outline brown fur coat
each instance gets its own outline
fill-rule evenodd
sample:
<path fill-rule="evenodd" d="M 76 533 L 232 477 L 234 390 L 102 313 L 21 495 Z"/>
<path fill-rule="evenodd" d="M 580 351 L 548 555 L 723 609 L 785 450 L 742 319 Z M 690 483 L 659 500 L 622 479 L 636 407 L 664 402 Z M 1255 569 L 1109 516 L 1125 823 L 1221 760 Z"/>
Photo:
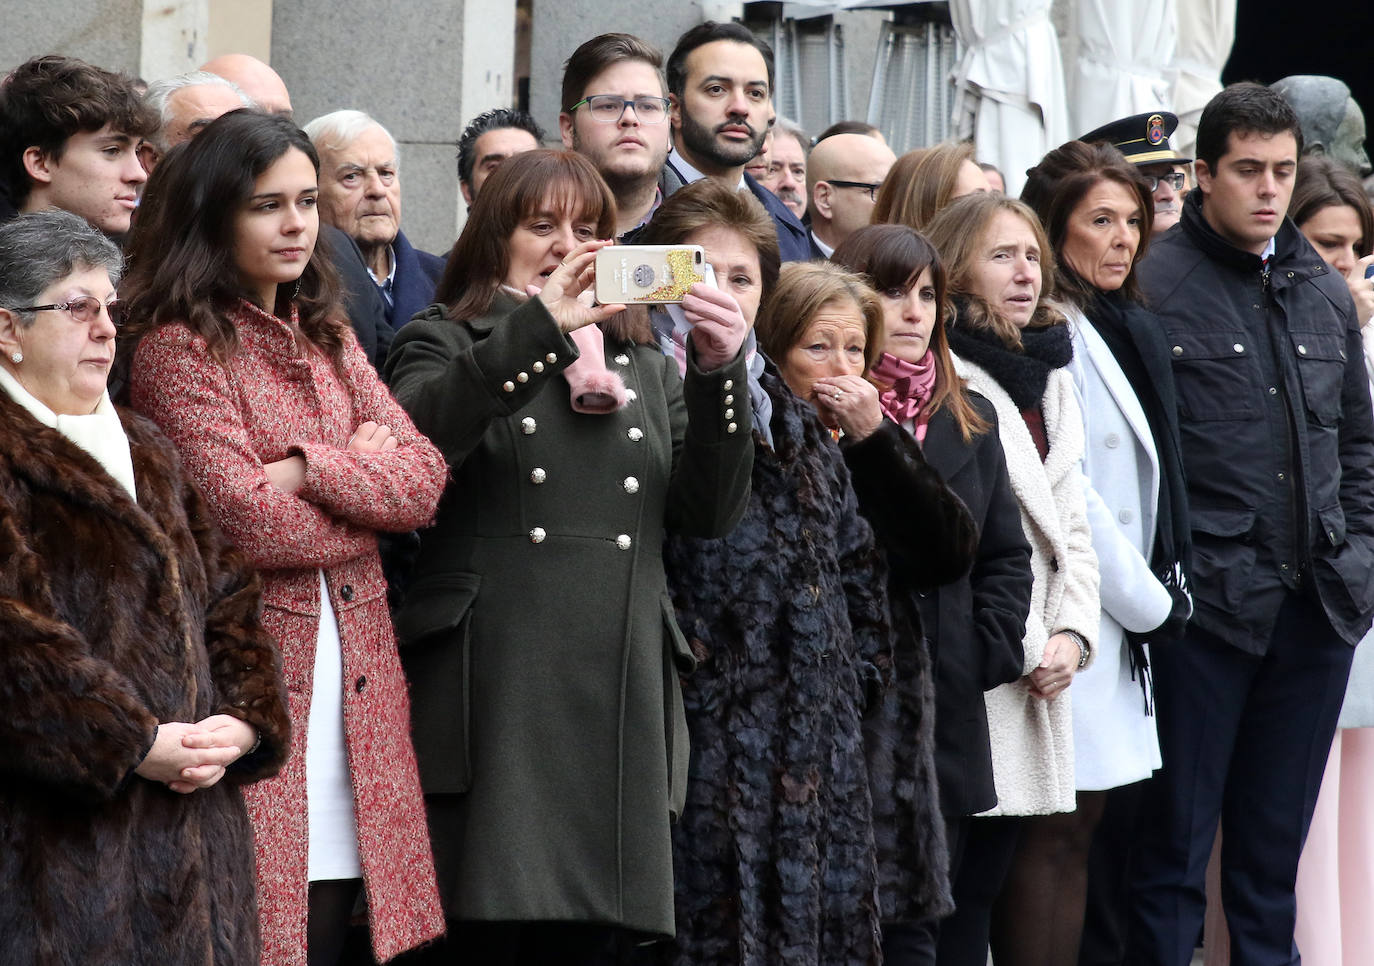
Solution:
<path fill-rule="evenodd" d="M 289 752 L 289 721 L 277 647 L 259 625 L 260 593 L 257 578 L 213 526 L 197 489 L 185 478 L 174 450 L 150 422 L 121 411 L 132 453 L 138 504 L 92 457 L 0 394 L 0 678 L 0 939 L 0 964 L 198 964 L 225 966 L 257 962 L 258 936 L 251 829 L 238 785 L 271 775 Z M 216 713 L 235 714 L 260 730 L 260 748 L 235 763 L 216 786 L 183 796 L 135 775 L 159 721 L 196 721 Z"/>

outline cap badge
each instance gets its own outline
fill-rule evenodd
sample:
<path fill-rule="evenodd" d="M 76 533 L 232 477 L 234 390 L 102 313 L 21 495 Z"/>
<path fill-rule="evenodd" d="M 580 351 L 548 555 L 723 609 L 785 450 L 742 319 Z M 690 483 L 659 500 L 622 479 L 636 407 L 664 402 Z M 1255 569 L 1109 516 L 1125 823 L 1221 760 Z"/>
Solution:
<path fill-rule="evenodd" d="M 1157 145 L 1164 141 L 1166 136 L 1164 128 L 1164 119 L 1160 114 L 1155 114 L 1150 116 L 1147 122 L 1147 139 L 1151 145 Z"/>

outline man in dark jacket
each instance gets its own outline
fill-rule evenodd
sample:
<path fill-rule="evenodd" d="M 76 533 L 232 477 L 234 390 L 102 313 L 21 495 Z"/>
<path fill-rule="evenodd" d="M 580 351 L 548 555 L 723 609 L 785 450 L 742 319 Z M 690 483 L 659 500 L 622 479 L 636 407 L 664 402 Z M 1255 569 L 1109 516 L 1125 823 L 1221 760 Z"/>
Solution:
<path fill-rule="evenodd" d="M 1328 269 L 1286 215 L 1302 141 L 1298 120 L 1280 96 L 1257 84 L 1237 84 L 1216 95 L 1199 119 L 1196 168 L 1199 187 L 1186 200 L 1180 228 L 1156 241 L 1141 271 L 1144 287 L 1167 332 L 1173 358 L 1193 533 L 1194 616 L 1183 641 L 1153 651 L 1158 723 L 1164 764 L 1145 803 L 1146 827 L 1133 875 L 1135 896 L 1131 964 L 1188 964 L 1204 917 L 1203 878 L 1219 817 L 1225 829 L 1221 879 L 1235 962 L 1294 963 L 1295 873 L 1340 708 L 1355 644 L 1369 626 L 1374 603 L 1374 434 L 1358 324 L 1343 278 Z"/>
<path fill-rule="evenodd" d="M 667 70 L 673 142 L 667 165 L 685 185 L 709 176 L 731 187 L 747 188 L 763 205 L 775 223 L 782 261 L 809 260 L 811 252 L 806 228 L 787 206 L 743 170 L 759 151 L 773 117 L 774 60 L 771 48 L 741 24 L 707 22 L 684 33 L 667 61 Z"/>

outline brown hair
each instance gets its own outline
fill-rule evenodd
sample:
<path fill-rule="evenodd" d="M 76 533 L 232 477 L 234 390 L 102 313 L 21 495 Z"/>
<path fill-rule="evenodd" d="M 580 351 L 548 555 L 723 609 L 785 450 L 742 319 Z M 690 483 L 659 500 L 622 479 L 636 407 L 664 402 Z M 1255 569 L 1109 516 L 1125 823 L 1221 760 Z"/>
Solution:
<path fill-rule="evenodd" d="M 608 68 L 618 63 L 631 60 L 642 62 L 653 68 L 658 76 L 661 89 L 666 89 L 666 82 L 663 76 L 663 57 L 659 49 L 630 33 L 603 33 L 581 44 L 565 62 L 561 93 L 561 112 L 571 114 L 573 107 L 587 95 L 586 88 L 590 81 Z"/>
<path fill-rule="evenodd" d="M 990 428 L 967 399 L 964 383 L 954 369 L 945 329 L 948 312 L 946 272 L 933 245 L 917 231 L 905 225 L 869 225 L 857 230 L 836 248 L 831 259 L 833 263 L 863 275 L 877 292 L 897 291 L 905 294 L 915 285 L 923 272 L 929 269 L 936 293 L 936 317 L 928 346 L 935 361 L 936 379 L 927 410 L 931 415 L 943 408 L 949 411 L 966 442 Z"/>
<path fill-rule="evenodd" d="M 116 133 L 127 135 L 136 142 L 155 133 L 161 124 L 158 115 L 142 101 L 130 76 L 110 72 L 72 57 L 54 54 L 31 58 L 0 81 L 0 182 L 15 205 L 21 207 L 31 190 L 31 181 L 23 162 L 24 151 L 35 146 L 49 159 L 60 162 L 68 139 L 77 133 L 98 131 L 108 123 Z"/>
<path fill-rule="evenodd" d="M 1147 251 L 1153 224 L 1153 198 L 1143 174 L 1114 146 L 1105 142 L 1090 144 L 1079 141 L 1070 141 L 1049 152 L 1029 172 L 1020 198 L 1036 212 L 1056 253 L 1060 251 L 1067 235 L 1069 221 L 1088 192 L 1102 181 L 1109 181 L 1121 185 L 1136 198 L 1141 212 L 1140 239 L 1122 288 L 1124 295 L 1137 302 L 1141 297 L 1136 271 Z M 1081 306 L 1087 303 L 1095 291 L 1092 285 L 1080 277 L 1062 258 L 1057 258 L 1056 284 L 1060 295 Z"/>
<path fill-rule="evenodd" d="M 445 305 L 451 320 L 477 319 L 488 311 L 510 268 L 509 242 L 520 222 L 547 206 L 555 210 L 572 210 L 575 217 L 596 224 L 596 238 L 614 238 L 617 213 L 614 196 L 591 162 L 578 153 L 559 150 L 537 149 L 509 157 L 490 175 L 473 204 L 462 233 L 450 253 L 433 300 Z M 621 341 L 650 342 L 647 321 L 622 312 L 598 325 L 608 337 Z"/>
<path fill-rule="evenodd" d="M 1064 322 L 1064 316 L 1049 303 L 1054 291 L 1054 257 L 1043 228 L 1034 211 L 1023 202 L 1000 194 L 979 192 L 957 199 L 939 213 L 929 227 L 927 236 L 941 254 L 948 268 L 951 297 L 965 301 L 965 305 L 958 321 L 971 327 L 992 330 L 1009 347 L 1021 346 L 1020 331 L 1015 324 L 1003 318 L 979 295 L 973 291 L 972 268 L 984 245 L 987 233 L 993 219 L 1002 212 L 1009 212 L 1022 218 L 1033 230 L 1040 252 L 1042 283 L 1039 302 L 1027 328 L 1045 328 Z"/>
<path fill-rule="evenodd" d="M 1299 228 L 1320 211 L 1329 207 L 1350 207 L 1355 210 L 1361 227 L 1361 236 L 1357 252 L 1362 258 L 1374 252 L 1374 211 L 1359 179 L 1341 164 L 1327 157 L 1309 156 L 1299 162 L 1295 184 L 1288 209 L 1290 217 Z"/>
<path fill-rule="evenodd" d="M 760 348 L 776 362 L 781 362 L 789 351 L 797 345 L 817 314 L 826 306 L 838 302 L 856 304 L 864 317 L 866 342 L 864 353 L 864 370 L 868 370 L 880 355 L 884 339 L 884 321 L 881 303 L 864 278 L 830 262 L 813 261 L 809 262 L 791 262 L 783 266 L 772 298 L 762 307 L 755 327 Z"/>
<path fill-rule="evenodd" d="M 761 277 L 761 305 L 766 304 L 777 283 L 780 267 L 780 258 L 776 227 L 761 203 L 747 189 L 733 190 L 710 178 L 705 178 L 679 189 L 667 198 L 636 241 L 641 244 L 665 245 L 680 244 L 697 231 L 718 227 L 734 231 L 751 244 L 758 253 Z"/>
<path fill-rule="evenodd" d="M 307 155 L 318 174 L 318 155 L 308 138 L 289 118 L 241 108 L 216 119 L 192 140 L 172 149 L 159 163 L 148 183 L 129 242 L 129 271 L 119 290 L 128 318 L 123 335 L 131 344 L 147 332 L 166 324 L 183 323 L 205 340 L 212 354 L 224 364 L 238 348 L 238 331 L 228 316 L 240 299 L 256 302 L 257 294 L 243 285 L 235 260 L 234 223 L 251 196 L 257 178 L 292 149 Z M 322 230 L 293 294 L 285 284 L 277 286 L 277 304 L 260 307 L 288 319 L 293 302 L 297 309 L 300 336 L 338 365 L 342 360 L 350 329 L 339 303 L 340 284 Z"/>
<path fill-rule="evenodd" d="M 938 212 L 949 204 L 963 164 L 974 160 L 973 142 L 946 142 L 931 148 L 911 151 L 897 159 L 879 189 L 871 220 L 873 224 L 890 223 L 904 224 L 923 232 Z"/>

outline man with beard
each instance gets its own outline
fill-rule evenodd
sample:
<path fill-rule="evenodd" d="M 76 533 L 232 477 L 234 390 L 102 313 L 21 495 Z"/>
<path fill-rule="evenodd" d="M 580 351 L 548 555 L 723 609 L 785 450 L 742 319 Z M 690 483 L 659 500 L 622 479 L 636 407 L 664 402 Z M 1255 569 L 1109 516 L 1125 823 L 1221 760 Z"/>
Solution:
<path fill-rule="evenodd" d="M 768 173 L 760 182 L 786 205 L 798 219 L 803 219 L 807 209 L 806 185 L 807 157 L 810 141 L 800 126 L 788 119 L 779 117 L 775 127 Z"/>
<path fill-rule="evenodd" d="M 671 128 L 667 122 L 669 102 L 665 94 L 661 52 L 643 40 L 625 33 L 605 33 L 582 44 L 566 62 L 561 95 L 560 132 L 564 147 L 588 157 L 615 195 L 618 215 L 616 234 L 623 239 L 645 224 L 665 198 L 682 183 L 663 166 L 669 151 Z"/>
<path fill-rule="evenodd" d="M 782 261 L 807 260 L 811 255 L 805 226 L 778 198 L 745 173 L 744 168 L 759 151 L 774 113 L 771 100 L 774 81 L 773 50 L 741 24 L 707 21 L 684 33 L 667 61 L 667 70 L 673 143 L 667 166 L 685 184 L 710 176 L 728 187 L 747 188 L 764 206 L 775 223 Z"/>
<path fill-rule="evenodd" d="M 1150 185 L 1154 203 L 1153 237 L 1160 235 L 1179 222 L 1188 180 L 1185 166 L 1194 160 L 1175 151 L 1168 140 L 1178 126 L 1178 118 L 1171 112 L 1157 111 L 1127 117 L 1102 126 L 1078 138 L 1084 143 L 1107 142 L 1118 148 L 1129 161 L 1135 164 Z"/>

